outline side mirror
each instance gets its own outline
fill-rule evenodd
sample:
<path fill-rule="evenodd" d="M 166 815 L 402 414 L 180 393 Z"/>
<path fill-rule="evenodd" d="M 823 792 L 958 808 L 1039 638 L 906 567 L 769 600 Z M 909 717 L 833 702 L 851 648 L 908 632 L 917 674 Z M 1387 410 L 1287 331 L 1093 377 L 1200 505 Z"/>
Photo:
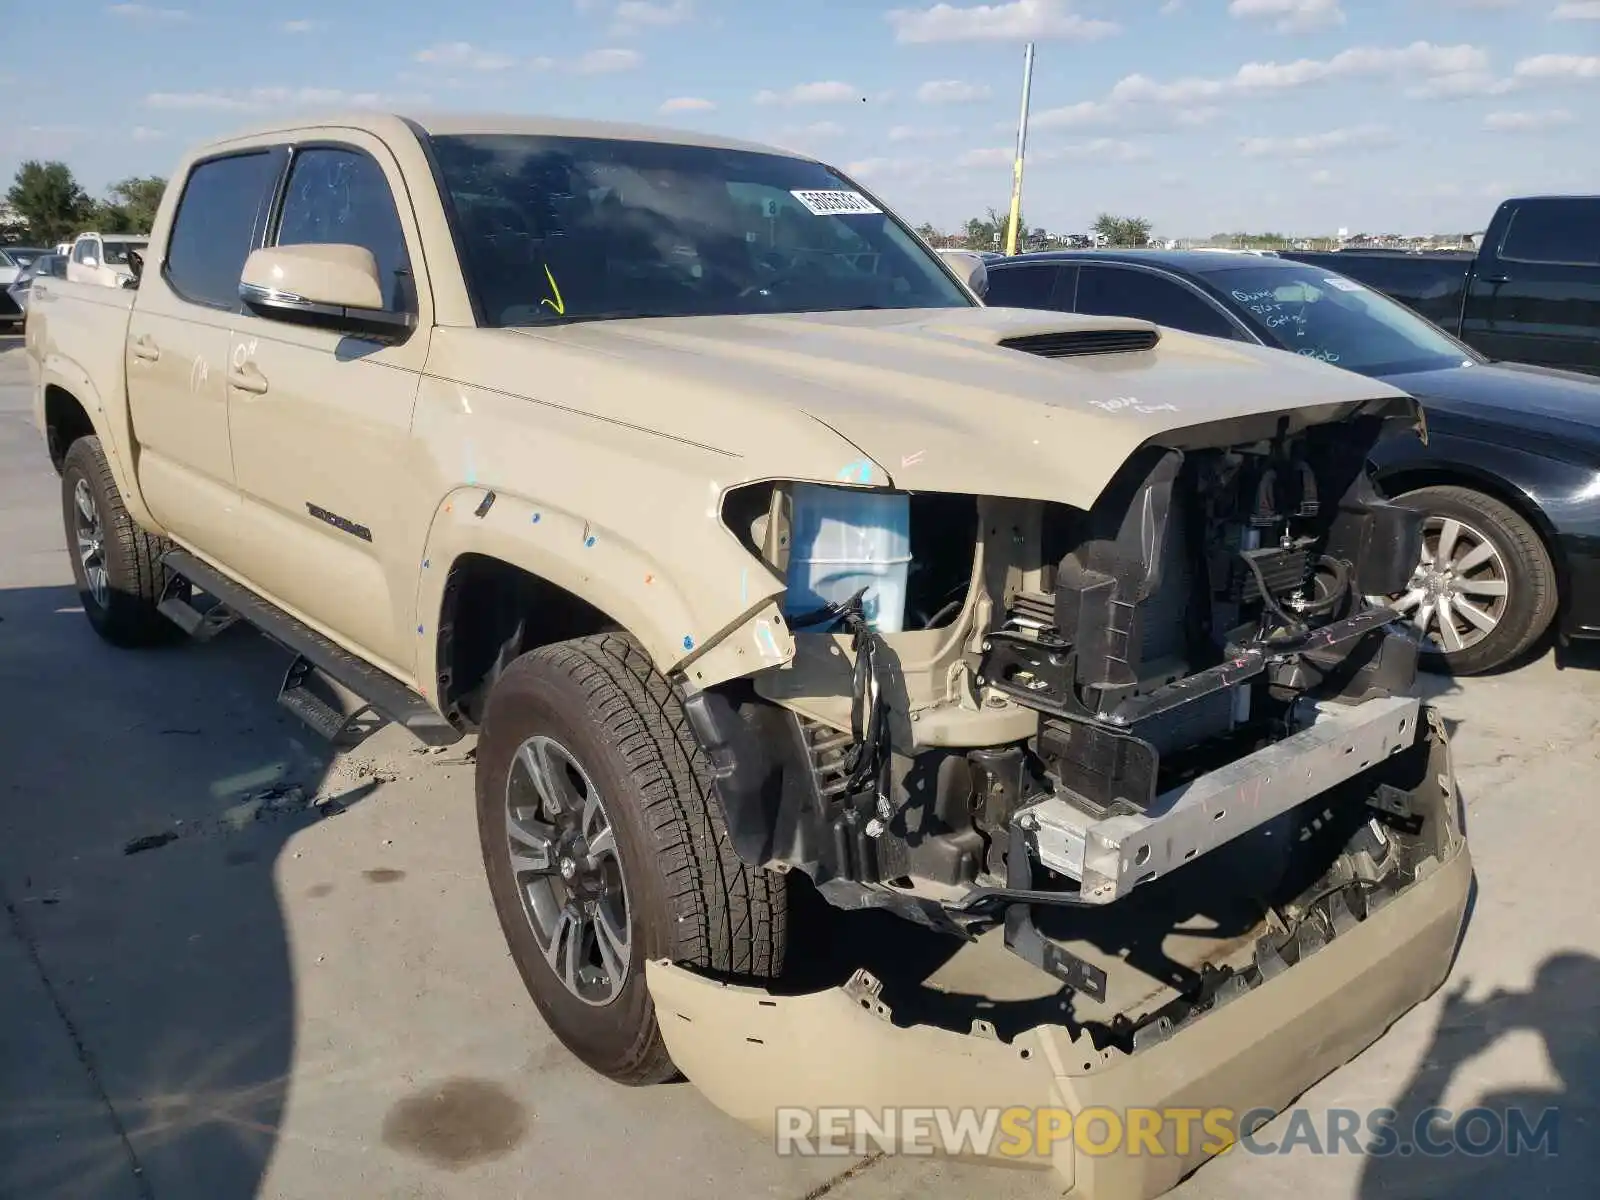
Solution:
<path fill-rule="evenodd" d="M 98 260 L 93 256 L 85 256 L 82 260 L 82 265 L 93 268 L 98 266 Z"/>
<path fill-rule="evenodd" d="M 376 260 L 368 249 L 356 245 L 328 243 L 261 248 L 250 254 L 243 271 L 238 292 L 247 309 L 261 317 L 382 340 L 404 338 L 415 323 L 411 314 L 386 310 Z"/>
<path fill-rule="evenodd" d="M 979 255 L 965 251 L 947 251 L 943 255 L 949 265 L 961 279 L 963 283 L 981 299 L 985 298 L 987 290 L 987 270 L 985 262 Z"/>
<path fill-rule="evenodd" d="M 130 249 L 128 255 L 130 269 L 132 273 L 132 279 L 135 286 L 141 280 L 144 267 L 143 254 L 137 250 Z"/>

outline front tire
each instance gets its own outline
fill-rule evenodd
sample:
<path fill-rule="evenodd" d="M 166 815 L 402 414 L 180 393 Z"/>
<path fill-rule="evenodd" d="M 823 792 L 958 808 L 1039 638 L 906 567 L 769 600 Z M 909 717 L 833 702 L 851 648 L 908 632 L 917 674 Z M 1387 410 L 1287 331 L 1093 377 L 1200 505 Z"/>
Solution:
<path fill-rule="evenodd" d="M 1424 551 L 1407 592 L 1390 601 L 1423 634 L 1421 666 L 1433 672 L 1465 677 L 1497 671 L 1519 659 L 1547 632 L 1557 610 L 1558 592 L 1552 559 L 1535 529 L 1513 509 L 1491 496 L 1460 486 L 1429 486 L 1398 496 L 1395 502 L 1424 514 Z"/>
<path fill-rule="evenodd" d="M 131 648 L 172 642 L 182 634 L 179 628 L 157 610 L 168 577 L 160 558 L 169 545 L 163 538 L 145 532 L 126 511 L 99 439 L 91 434 L 73 441 L 64 458 L 61 478 L 64 526 L 76 584 L 84 611 L 94 630 L 111 645 Z"/>
<path fill-rule="evenodd" d="M 672 690 L 631 635 L 605 634 L 537 649 L 516 659 L 497 680 L 488 699 L 477 747 L 476 793 L 480 838 L 492 900 L 514 961 L 540 1013 L 560 1041 L 590 1068 L 618 1082 L 634 1085 L 664 1082 L 677 1074 L 665 1047 L 645 979 L 645 962 L 665 958 L 722 976 L 760 982 L 782 974 L 786 946 L 787 900 L 783 876 L 743 865 L 733 851 L 711 788 L 709 765 Z"/>

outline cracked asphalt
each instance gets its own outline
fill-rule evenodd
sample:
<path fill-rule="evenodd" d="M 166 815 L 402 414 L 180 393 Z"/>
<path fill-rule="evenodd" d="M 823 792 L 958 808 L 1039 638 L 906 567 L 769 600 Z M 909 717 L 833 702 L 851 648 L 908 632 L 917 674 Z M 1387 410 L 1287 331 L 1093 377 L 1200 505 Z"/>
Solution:
<path fill-rule="evenodd" d="M 56 483 L 27 413 L 26 369 L 16 339 L 0 339 L 0 888 L 0 1198 L 7 1200 L 310 1200 L 317 1197 L 683 1197 L 1030 1200 L 1056 1194 L 1051 1177 L 927 1159 L 786 1160 L 685 1086 L 618 1088 L 578 1067 L 545 1030 L 507 959 L 480 875 L 466 747 L 425 755 L 391 728 L 337 760 L 272 703 L 286 655 L 245 628 L 168 652 L 120 654 L 92 637 L 71 588 Z M 1555 1157 L 1432 1161 L 1232 1152 L 1204 1167 L 1172 1194 L 1184 1200 L 1292 1193 L 1300 1200 L 1593 1195 L 1599 1058 L 1595 1017 L 1600 980 L 1600 654 L 1560 668 L 1550 654 L 1503 678 L 1433 684 L 1452 731 L 1481 889 L 1452 980 L 1371 1049 L 1302 1098 L 1312 1112 L 1432 1103 L 1460 1111 L 1476 1104 L 1560 1108 L 1560 1151 Z M 1259 1136 L 1280 1141 L 1284 1118 Z"/>

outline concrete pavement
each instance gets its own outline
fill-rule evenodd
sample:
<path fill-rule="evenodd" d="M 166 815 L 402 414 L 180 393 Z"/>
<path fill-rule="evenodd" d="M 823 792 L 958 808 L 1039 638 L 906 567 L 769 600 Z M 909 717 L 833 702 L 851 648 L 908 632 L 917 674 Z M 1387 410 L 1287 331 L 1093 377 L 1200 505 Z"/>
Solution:
<path fill-rule="evenodd" d="M 247 629 L 233 629 L 210 645 L 136 654 L 114 652 L 91 635 L 70 585 L 56 481 L 28 419 L 25 365 L 13 339 L 0 339 L 0 891 L 0 1197 L 4 1200 L 310 1200 L 317 1197 L 697 1197 L 1032 1200 L 1055 1194 L 1050 1177 L 927 1160 L 787 1161 L 683 1086 L 620 1089 L 580 1068 L 545 1030 L 508 960 L 481 880 L 465 747 L 425 755 L 392 728 L 337 760 L 271 702 L 286 656 Z M 1173 1195 L 1183 1200 L 1294 1192 L 1300 1199 L 1591 1194 L 1579 1146 L 1596 1139 L 1600 873 L 1592 868 L 1600 821 L 1600 655 L 1563 671 L 1548 657 L 1506 677 L 1446 687 L 1439 703 L 1452 722 L 1481 889 L 1452 984 L 1304 1099 L 1313 1108 L 1524 1103 L 1563 1106 L 1561 1158 L 1525 1163 L 1509 1182 L 1495 1161 L 1445 1162 L 1233 1153 L 1201 1169 Z"/>

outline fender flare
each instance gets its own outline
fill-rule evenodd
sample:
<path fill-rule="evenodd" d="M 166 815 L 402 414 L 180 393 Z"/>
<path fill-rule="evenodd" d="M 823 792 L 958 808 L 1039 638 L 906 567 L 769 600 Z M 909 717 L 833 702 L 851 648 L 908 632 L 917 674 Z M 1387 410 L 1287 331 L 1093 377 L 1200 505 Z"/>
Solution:
<path fill-rule="evenodd" d="M 750 577 L 764 576 L 741 615 L 719 628 L 706 629 L 673 576 L 645 549 L 623 535 L 551 505 L 497 489 L 463 485 L 452 490 L 439 504 L 429 527 L 418 575 L 415 674 L 428 695 L 439 681 L 438 625 L 452 564 L 472 553 L 525 570 L 588 602 L 637 637 L 660 672 L 698 690 L 792 660 L 794 640 L 774 598 L 782 594 L 782 582 L 758 567 L 749 570 Z M 745 553 L 730 539 L 727 550 L 730 558 Z"/>
<path fill-rule="evenodd" d="M 35 412 L 40 434 L 47 437 L 47 396 L 51 387 L 64 392 L 82 408 L 100 442 L 125 508 L 138 524 L 152 533 L 163 533 L 162 528 L 146 506 L 139 488 L 133 461 L 134 446 L 125 390 L 117 403 L 107 405 L 87 373 L 76 363 L 57 355 L 48 355 L 40 365 Z"/>

